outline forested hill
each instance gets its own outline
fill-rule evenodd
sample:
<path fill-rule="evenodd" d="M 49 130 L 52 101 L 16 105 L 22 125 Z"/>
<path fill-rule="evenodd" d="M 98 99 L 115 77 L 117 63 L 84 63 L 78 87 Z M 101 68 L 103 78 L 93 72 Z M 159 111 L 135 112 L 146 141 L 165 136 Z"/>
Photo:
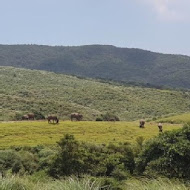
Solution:
<path fill-rule="evenodd" d="M 125 85 L 105 83 L 90 79 L 82 79 L 75 77 L 61 74 L 57 74 L 50 72 L 25 69 L 21 69 L 10 67 L 0 67 L 0 120 L 13 120 L 17 114 L 21 115 L 32 112 L 39 112 L 45 116 L 49 114 L 54 114 L 58 115 L 60 119 L 69 119 L 72 112 L 78 112 L 84 114 L 84 120 L 94 120 L 103 113 L 113 113 L 118 116 L 121 120 L 136 120 L 142 118 L 152 118 L 159 117 L 170 114 L 176 114 L 190 111 L 190 92 L 169 90 L 162 90 L 151 88 L 145 88 L 134 86 L 125 86 Z"/>
<path fill-rule="evenodd" d="M 27 45 L 0 45 L 0 66 L 10 66 L 50 71 L 94 78 L 101 78 L 119 81 L 136 82 L 161 86 L 185 88 L 190 88 L 190 57 L 186 56 L 155 53 L 148 51 L 138 49 L 118 48 L 113 46 L 99 45 L 95 45 L 72 47 L 54 46 L 56 47 L 49 46 Z"/>

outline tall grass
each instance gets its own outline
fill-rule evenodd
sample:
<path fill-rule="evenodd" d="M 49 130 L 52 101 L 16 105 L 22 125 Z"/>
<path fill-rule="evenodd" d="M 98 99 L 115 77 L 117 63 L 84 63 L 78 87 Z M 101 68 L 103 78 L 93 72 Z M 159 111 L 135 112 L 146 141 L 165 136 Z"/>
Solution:
<path fill-rule="evenodd" d="M 46 189 L 49 190 L 64 190 L 62 189 L 69 190 L 92 190 L 109 189 L 109 187 L 101 187 L 100 183 L 97 182 L 93 180 L 87 178 L 80 180 L 79 180 L 75 178 L 70 178 L 64 181 L 56 181 L 50 184 L 44 186 L 44 190 Z"/>
<path fill-rule="evenodd" d="M 113 188 L 108 186 L 102 187 L 101 185 L 98 181 L 90 179 L 91 178 L 86 177 L 83 179 L 78 179 L 74 177 L 71 177 L 67 179 L 63 180 L 51 180 L 51 179 L 44 181 L 37 181 L 39 182 L 33 181 L 27 177 L 17 177 L 13 176 L 13 177 L 4 178 L 0 179 L 0 190 L 110 190 Z M 190 190 L 190 186 L 187 186 L 181 182 L 177 180 L 172 180 L 165 178 L 150 179 L 144 178 L 137 178 L 139 179 L 135 179 L 127 180 L 124 186 L 123 185 L 123 190 Z"/>
<path fill-rule="evenodd" d="M 185 186 L 185 184 L 184 184 L 179 181 L 175 180 L 171 180 L 166 178 L 150 179 L 143 178 L 141 179 L 136 179 L 130 180 L 126 182 L 125 187 L 124 189 L 129 190 L 190 190 L 190 188 L 189 186 Z"/>
<path fill-rule="evenodd" d="M 107 190 L 110 188 L 108 187 L 101 187 L 100 183 L 97 182 L 97 181 L 86 178 L 80 180 L 76 178 L 69 178 L 65 180 L 58 180 L 52 181 L 54 180 L 49 180 L 41 182 L 40 181 L 36 182 L 34 182 L 25 177 L 22 178 L 18 177 L 11 177 L 9 178 L 4 178 L 0 179 L 0 190 L 98 190 L 102 189 Z"/>

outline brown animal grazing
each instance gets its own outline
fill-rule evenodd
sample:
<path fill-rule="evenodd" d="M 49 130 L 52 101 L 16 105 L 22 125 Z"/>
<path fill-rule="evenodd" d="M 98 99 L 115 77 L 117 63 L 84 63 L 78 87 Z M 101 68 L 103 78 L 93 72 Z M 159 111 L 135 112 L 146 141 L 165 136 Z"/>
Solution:
<path fill-rule="evenodd" d="M 145 120 L 141 119 L 139 123 L 140 125 L 139 126 L 140 128 L 144 128 L 145 122 Z"/>
<path fill-rule="evenodd" d="M 22 120 L 28 120 L 29 119 L 28 115 L 23 115 L 22 118 Z"/>
<path fill-rule="evenodd" d="M 73 121 L 73 119 L 76 119 L 76 121 L 81 121 L 83 117 L 83 115 L 78 113 L 72 113 L 71 116 L 71 121 Z"/>
<path fill-rule="evenodd" d="M 28 113 L 30 114 L 27 114 L 29 120 L 34 120 L 35 116 L 33 113 Z"/>
<path fill-rule="evenodd" d="M 58 125 L 59 121 L 59 118 L 58 120 L 57 116 L 49 116 L 47 117 L 48 123 L 51 123 L 51 120 L 54 124 L 54 120 Z"/>
<path fill-rule="evenodd" d="M 33 113 L 30 113 L 22 116 L 22 120 L 34 120 L 35 116 Z"/>
<path fill-rule="evenodd" d="M 158 124 L 159 132 L 163 132 L 162 125 L 161 123 Z"/>

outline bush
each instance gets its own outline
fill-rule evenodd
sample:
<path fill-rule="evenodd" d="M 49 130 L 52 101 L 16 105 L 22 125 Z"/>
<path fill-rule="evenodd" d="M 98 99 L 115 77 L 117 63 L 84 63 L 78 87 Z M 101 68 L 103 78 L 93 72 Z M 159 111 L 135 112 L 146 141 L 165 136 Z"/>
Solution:
<path fill-rule="evenodd" d="M 95 121 L 103 121 L 103 119 L 99 117 L 95 119 L 97 120 Z"/>
<path fill-rule="evenodd" d="M 75 140 L 73 135 L 66 134 L 64 138 L 59 141 L 58 144 L 60 148 L 60 150 L 57 156 L 51 166 L 49 172 L 53 177 L 66 176 L 74 175 L 78 176 L 82 173 L 84 173 L 85 168 L 85 164 L 82 159 L 84 150 L 80 148 L 79 142 Z"/>
<path fill-rule="evenodd" d="M 85 174 L 93 176 L 102 176 L 115 177 L 119 180 L 123 180 L 126 176 L 125 173 L 131 173 L 132 175 L 135 166 L 134 161 L 134 156 L 133 152 L 131 148 L 128 144 L 122 144 L 117 146 L 113 144 L 108 146 L 98 145 L 92 145 L 84 143 L 80 143 L 75 140 L 74 136 L 67 134 L 58 144 L 60 149 L 58 153 L 52 163 L 50 167 L 49 174 L 54 177 L 58 178 L 62 176 L 71 176 L 69 175 L 81 176 Z"/>
<path fill-rule="evenodd" d="M 185 178 L 186 178 L 190 179 L 190 126 L 186 124 L 182 129 L 170 132 L 168 132 L 161 134 L 157 137 L 147 142 L 144 146 L 137 160 L 137 170 L 140 174 L 145 173 L 143 174 L 154 175 L 163 175 L 168 177 Z"/>
<path fill-rule="evenodd" d="M 128 176 L 127 172 L 124 171 L 118 168 L 117 168 L 111 173 L 112 177 L 113 177 L 119 181 L 126 180 Z"/>
<path fill-rule="evenodd" d="M 45 119 L 45 117 L 41 112 L 35 111 L 34 110 L 35 119 L 37 120 L 41 120 Z"/>
<path fill-rule="evenodd" d="M 101 117 L 97 119 L 101 119 L 101 121 L 120 121 L 119 117 L 114 114 L 110 113 L 105 113 L 107 114 L 101 114 Z"/>
<path fill-rule="evenodd" d="M 5 175 L 6 171 L 9 170 L 13 169 L 14 174 L 15 173 L 19 173 L 18 172 L 20 169 L 21 158 L 19 156 L 15 151 L 11 150 L 1 150 L 0 153 L 0 171 L 2 175 Z M 18 168 L 15 168 L 16 167 Z"/>
<path fill-rule="evenodd" d="M 113 178 L 107 177 L 103 177 L 100 179 L 101 185 L 102 186 L 107 188 L 105 189 L 118 190 L 122 190 L 123 189 L 122 186 L 121 182 L 120 182 Z"/>
<path fill-rule="evenodd" d="M 14 120 L 19 121 L 17 120 L 22 120 L 22 116 L 24 116 L 20 113 L 16 113 L 14 117 Z"/>
<path fill-rule="evenodd" d="M 42 168 L 46 168 L 39 165 L 41 164 L 39 161 L 39 155 L 32 153 L 32 148 L 28 148 L 28 150 L 23 150 L 27 148 L 23 148 L 15 147 L 17 148 L 6 150 L 0 150 L 0 173 L 4 176 L 6 176 L 7 173 L 23 175 L 28 174 L 32 174 Z"/>

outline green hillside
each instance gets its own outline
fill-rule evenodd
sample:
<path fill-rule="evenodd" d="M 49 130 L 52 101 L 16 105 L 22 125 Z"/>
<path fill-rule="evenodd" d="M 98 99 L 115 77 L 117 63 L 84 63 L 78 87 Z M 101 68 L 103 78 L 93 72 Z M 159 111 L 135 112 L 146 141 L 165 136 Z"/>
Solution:
<path fill-rule="evenodd" d="M 176 124 L 182 123 L 180 124 L 184 123 L 183 124 L 187 123 L 190 124 L 190 113 L 182 113 L 184 114 L 175 115 L 168 117 L 162 118 L 158 120 L 159 122 L 168 123 L 176 123 L 174 124 L 178 123 Z"/>
<path fill-rule="evenodd" d="M 150 88 L 145 88 L 134 86 L 127 86 L 114 84 L 110 84 L 88 79 L 83 79 L 71 76 L 61 74 L 57 74 L 44 71 L 28 70 L 9 67 L 0 67 L 0 120 L 13 120 L 17 114 L 24 114 L 36 111 L 41 113 L 46 116 L 49 114 L 57 114 L 62 119 L 69 119 L 70 113 L 75 112 L 81 112 L 84 116 L 84 120 L 94 120 L 99 115 L 106 112 L 113 113 L 118 116 L 122 120 L 134 120 L 142 118 L 149 118 L 158 117 L 172 113 L 175 114 L 182 113 L 190 111 L 190 92 L 180 91 L 163 90 Z"/>
<path fill-rule="evenodd" d="M 25 45 L 0 45 L 0 66 L 11 66 L 18 67 L 41 70 L 44 70 L 81 76 L 85 77 L 109 79 L 118 81 L 142 83 L 160 86 L 165 86 L 183 88 L 190 88 L 190 57 L 186 56 L 162 54 L 138 49 L 120 48 L 112 46 L 93 45 L 89 46 L 69 47 L 63 47 L 57 46 L 53 47 L 49 46 Z"/>

